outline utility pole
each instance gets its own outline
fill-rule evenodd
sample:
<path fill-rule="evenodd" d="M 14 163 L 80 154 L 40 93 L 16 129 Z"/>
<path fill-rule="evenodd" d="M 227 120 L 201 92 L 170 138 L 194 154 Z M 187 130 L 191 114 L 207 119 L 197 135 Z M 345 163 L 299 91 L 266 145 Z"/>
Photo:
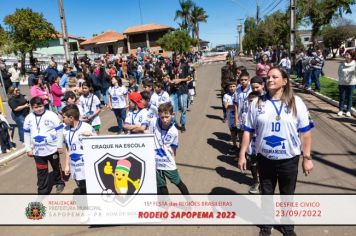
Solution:
<path fill-rule="evenodd" d="M 290 46 L 291 64 L 293 68 L 295 64 L 295 53 L 296 35 L 296 11 L 295 13 L 296 5 L 296 0 L 290 0 L 290 38 Z"/>
<path fill-rule="evenodd" d="M 259 22 L 260 19 L 259 18 L 259 9 L 260 11 L 259 6 L 259 2 L 260 1 L 256 0 L 256 22 L 258 26 Z"/>
<path fill-rule="evenodd" d="M 60 13 L 60 17 L 61 23 L 62 33 L 64 48 L 65 58 L 66 62 L 70 62 L 69 51 L 69 44 L 67 28 L 64 11 L 63 4 L 62 0 L 58 0 L 59 9 Z"/>
<path fill-rule="evenodd" d="M 243 28 L 242 21 L 244 19 L 238 19 L 240 22 L 237 26 L 238 35 L 239 39 L 239 52 L 243 52 L 242 39 L 242 26 Z"/>

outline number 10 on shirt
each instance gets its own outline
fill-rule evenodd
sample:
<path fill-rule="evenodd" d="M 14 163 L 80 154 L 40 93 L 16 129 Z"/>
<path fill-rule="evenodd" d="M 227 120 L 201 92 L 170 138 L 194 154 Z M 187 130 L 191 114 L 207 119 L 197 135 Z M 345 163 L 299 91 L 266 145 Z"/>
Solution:
<path fill-rule="evenodd" d="M 280 130 L 280 123 L 278 122 L 272 122 L 272 132 L 279 132 Z"/>

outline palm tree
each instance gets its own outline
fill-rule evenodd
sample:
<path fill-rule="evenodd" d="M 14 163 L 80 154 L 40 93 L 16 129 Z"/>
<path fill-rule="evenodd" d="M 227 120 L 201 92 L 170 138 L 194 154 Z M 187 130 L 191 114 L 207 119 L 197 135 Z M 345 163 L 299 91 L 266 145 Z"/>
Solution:
<path fill-rule="evenodd" d="M 198 42 L 198 49 L 200 44 L 199 31 L 199 23 L 202 22 L 207 22 L 208 15 L 206 15 L 206 11 L 202 8 L 198 6 L 194 5 L 192 9 L 191 15 L 190 18 L 190 22 L 192 26 L 192 35 L 193 39 L 196 38 Z"/>
<path fill-rule="evenodd" d="M 182 19 L 182 23 L 180 25 L 181 29 L 182 29 L 189 32 L 191 27 L 190 26 L 191 9 L 193 8 L 194 4 L 191 0 L 179 0 L 180 8 L 182 9 L 177 10 L 176 13 L 174 20 L 178 19 L 176 18 L 180 18 Z"/>

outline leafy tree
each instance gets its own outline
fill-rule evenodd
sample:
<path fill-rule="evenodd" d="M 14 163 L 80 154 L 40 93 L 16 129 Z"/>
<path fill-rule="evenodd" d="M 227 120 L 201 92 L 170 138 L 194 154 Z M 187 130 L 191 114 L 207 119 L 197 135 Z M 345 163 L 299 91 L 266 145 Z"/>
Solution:
<path fill-rule="evenodd" d="M 181 53 L 190 51 L 190 46 L 196 44 L 196 40 L 193 40 L 184 29 L 171 32 L 167 33 L 161 38 L 157 41 L 157 44 L 161 46 L 164 50 L 169 51 L 173 51 Z"/>
<path fill-rule="evenodd" d="M 9 40 L 12 42 L 11 49 L 15 54 L 20 54 L 21 58 L 21 64 L 24 65 L 25 61 L 26 53 L 32 53 L 37 47 L 47 45 L 48 40 L 56 36 L 56 32 L 52 24 L 50 23 L 44 18 L 42 13 L 33 12 L 32 9 L 27 8 L 25 9 L 17 9 L 13 14 L 9 15 L 4 18 L 4 22 L 7 27 L 7 32 Z M 22 65 L 22 73 L 25 73 L 25 69 Z"/>
<path fill-rule="evenodd" d="M 5 31 L 0 24 L 0 51 L 5 49 L 5 45 L 7 45 L 8 44 L 7 35 Z"/>
<path fill-rule="evenodd" d="M 175 17 L 174 20 L 178 19 L 178 18 L 182 19 L 182 23 L 180 25 L 181 29 L 186 31 L 189 32 L 191 27 L 190 22 L 191 15 L 191 11 L 194 5 L 193 1 L 189 0 L 179 0 L 180 8 L 180 9 L 176 11 Z"/>
<path fill-rule="evenodd" d="M 356 26 L 348 25 L 333 27 L 329 25 L 329 26 L 324 27 L 322 31 L 321 30 L 321 35 L 323 38 L 323 42 L 326 47 L 331 48 L 332 54 L 333 54 L 333 58 L 335 58 L 339 48 L 340 48 L 343 42 L 350 38 L 355 38 L 356 36 Z"/>
<path fill-rule="evenodd" d="M 316 41 L 316 37 L 320 32 L 322 26 L 330 24 L 333 18 L 342 16 L 343 13 L 350 14 L 352 13 L 351 6 L 356 3 L 356 0 L 297 0 L 297 12 L 298 20 L 305 19 L 311 23 L 312 27 L 312 40 L 315 45 Z"/>
<path fill-rule="evenodd" d="M 249 17 L 244 21 L 245 34 L 243 42 L 243 45 L 246 50 L 255 50 L 257 46 L 264 48 L 268 46 L 275 46 L 284 45 L 285 47 L 289 45 L 289 25 L 287 25 L 289 14 L 278 11 L 270 15 L 265 17 L 263 21 L 261 21 L 258 25 L 254 17 Z"/>
<path fill-rule="evenodd" d="M 260 41 L 258 39 L 259 32 L 257 28 L 258 28 L 257 22 L 256 22 L 255 18 L 251 17 L 247 17 L 244 23 L 244 30 L 245 34 L 242 44 L 243 42 L 243 48 L 247 50 L 248 51 L 257 49 L 256 48 L 256 47 L 261 46 L 260 43 Z"/>
<path fill-rule="evenodd" d="M 208 15 L 206 15 L 206 13 L 204 9 L 195 5 L 194 5 L 192 9 L 190 20 L 190 21 L 192 25 L 192 35 L 193 39 L 197 39 L 199 43 L 199 23 L 202 22 L 207 22 Z M 198 45 L 199 47 L 199 44 Z"/>

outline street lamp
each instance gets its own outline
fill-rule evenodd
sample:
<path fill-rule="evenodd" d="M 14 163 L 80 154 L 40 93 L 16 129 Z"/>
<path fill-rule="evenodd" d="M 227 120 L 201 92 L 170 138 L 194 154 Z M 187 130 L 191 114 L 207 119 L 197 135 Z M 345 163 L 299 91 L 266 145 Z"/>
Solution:
<path fill-rule="evenodd" d="M 239 36 L 239 49 L 241 53 L 243 51 L 242 44 L 241 34 L 242 32 L 242 24 L 238 24 L 240 25 L 237 25 L 237 29 Z"/>

